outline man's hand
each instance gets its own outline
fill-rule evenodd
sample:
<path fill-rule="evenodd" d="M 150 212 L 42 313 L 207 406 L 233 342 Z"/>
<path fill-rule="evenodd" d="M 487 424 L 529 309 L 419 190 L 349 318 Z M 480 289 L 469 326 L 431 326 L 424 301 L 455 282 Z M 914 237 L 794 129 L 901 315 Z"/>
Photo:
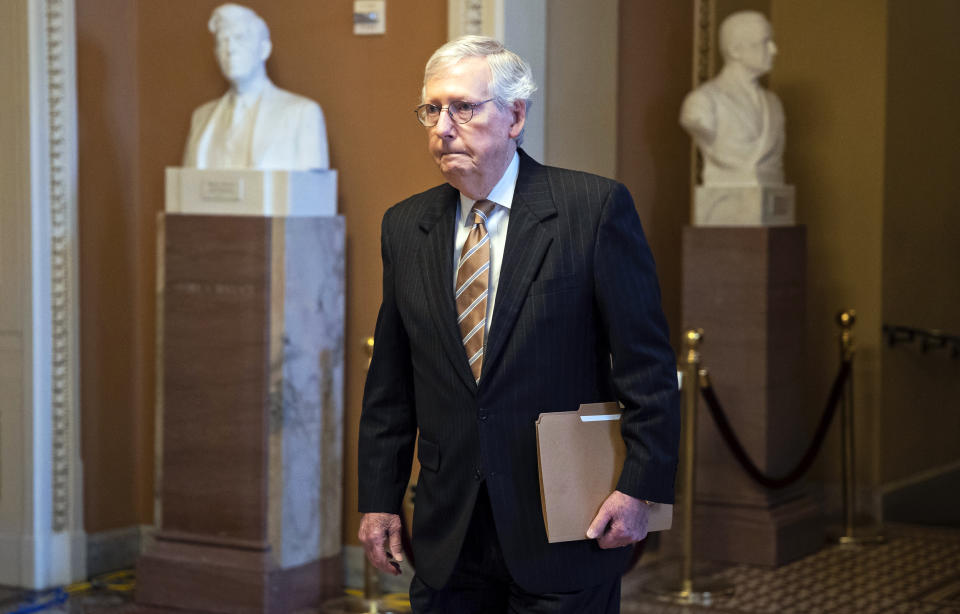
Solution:
<path fill-rule="evenodd" d="M 598 545 L 605 549 L 622 547 L 646 538 L 649 515 L 649 504 L 618 491 L 614 491 L 605 501 L 587 531 L 587 537 L 591 539 L 598 538 Z"/>
<path fill-rule="evenodd" d="M 392 575 L 397 575 L 401 573 L 398 562 L 403 561 L 401 530 L 401 521 L 399 515 L 387 513 L 367 513 L 362 516 L 358 537 L 364 547 L 366 555 L 376 568 Z"/>

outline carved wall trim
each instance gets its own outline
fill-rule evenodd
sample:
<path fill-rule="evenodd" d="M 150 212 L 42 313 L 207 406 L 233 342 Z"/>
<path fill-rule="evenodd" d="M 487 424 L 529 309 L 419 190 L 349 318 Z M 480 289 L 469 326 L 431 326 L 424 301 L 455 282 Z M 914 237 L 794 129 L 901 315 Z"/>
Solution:
<path fill-rule="evenodd" d="M 453 39 L 463 35 L 481 35 L 494 37 L 500 40 L 504 40 L 504 0 L 448 0 L 448 39 Z"/>
<path fill-rule="evenodd" d="M 76 143 L 69 122 L 72 118 L 70 104 L 75 98 L 75 91 L 70 91 L 68 77 L 74 67 L 67 65 L 67 28 L 72 28 L 65 0 L 46 0 L 44 10 L 46 38 L 46 82 L 48 106 L 48 191 L 49 197 L 51 341 L 50 372 L 52 443 L 52 525 L 55 532 L 65 531 L 69 526 L 71 459 L 71 435 L 75 427 L 72 420 L 75 400 L 71 365 L 76 361 L 71 308 L 73 301 L 71 266 L 73 262 L 73 215 L 75 175 L 71 164 Z"/>
<path fill-rule="evenodd" d="M 2 381 L 5 402 L 19 407 L 4 414 L 3 477 L 19 487 L 4 490 L 0 556 L 0 583 L 39 590 L 85 578 L 85 539 L 82 516 L 82 468 L 80 456 L 78 385 L 77 217 L 76 40 L 74 14 L 75 0 L 7 0 L 2 3 L 3 52 L 0 64 L 6 88 L 3 96 L 5 161 L 4 220 L 14 224 L 4 228 L 3 246 L 15 259 L 12 269 L 5 263 L 5 291 L 16 290 L 6 297 L 5 324 L 17 337 L 17 345 L 10 346 L 10 334 L 0 336 L 0 354 L 5 354 L 5 373 L 15 375 Z M 15 442 L 10 438 L 10 430 L 17 429 Z"/>
<path fill-rule="evenodd" d="M 77 149 L 76 114 L 74 0 L 42 0 L 40 16 L 42 23 L 38 52 L 42 60 L 41 91 L 46 107 L 45 125 L 40 132 L 46 165 L 44 173 L 47 201 L 34 204 L 47 207 L 45 212 L 35 211 L 39 219 L 45 219 L 49 262 L 49 279 L 41 283 L 49 291 L 49 327 L 37 327 L 38 332 L 47 329 L 50 339 L 41 341 L 50 354 L 45 358 L 48 370 L 34 374 L 50 381 L 44 383 L 49 391 L 51 458 L 51 522 L 53 532 L 57 533 L 78 528 L 74 511 L 80 504 L 78 434 L 78 401 L 76 393 L 77 349 L 76 234 L 76 153 Z"/>
<path fill-rule="evenodd" d="M 697 88 L 712 77 L 715 73 L 716 23 L 716 0 L 694 0 L 693 45 L 692 90 Z M 690 152 L 690 220 L 694 218 L 694 191 L 702 172 L 703 164 L 702 157 L 695 143 L 691 139 Z"/>
<path fill-rule="evenodd" d="M 715 73 L 715 53 L 716 11 L 715 0 L 695 0 L 694 47 L 693 88 L 699 87 Z"/>

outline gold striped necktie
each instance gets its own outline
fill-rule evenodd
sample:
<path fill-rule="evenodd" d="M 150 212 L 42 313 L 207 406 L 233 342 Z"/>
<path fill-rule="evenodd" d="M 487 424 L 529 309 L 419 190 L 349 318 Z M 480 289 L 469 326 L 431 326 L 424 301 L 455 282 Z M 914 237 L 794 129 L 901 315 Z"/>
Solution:
<path fill-rule="evenodd" d="M 458 318 L 462 341 L 475 380 L 479 381 L 483 359 L 490 262 L 490 248 L 486 225 L 487 220 L 495 205 L 491 200 L 481 200 L 476 202 L 471 212 L 474 217 L 474 224 L 469 233 L 463 246 L 458 264 L 455 293 Z"/>

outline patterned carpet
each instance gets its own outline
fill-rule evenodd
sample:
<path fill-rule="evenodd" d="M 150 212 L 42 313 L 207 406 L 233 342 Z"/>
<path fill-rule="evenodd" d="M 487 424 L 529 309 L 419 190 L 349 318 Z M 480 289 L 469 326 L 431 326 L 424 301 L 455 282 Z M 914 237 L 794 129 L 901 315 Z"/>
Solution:
<path fill-rule="evenodd" d="M 678 562 L 645 556 L 645 564 L 624 576 L 622 614 L 687 614 L 707 611 L 728 614 L 819 614 L 824 613 L 960 614 L 960 529 L 942 529 L 903 525 L 886 526 L 887 544 L 853 549 L 830 546 L 813 555 L 776 569 L 740 565 L 724 566 L 700 565 L 696 574 L 709 574 L 734 586 L 736 590 L 730 597 L 717 597 L 711 607 L 670 605 L 658 601 L 645 587 L 660 578 L 677 579 Z M 53 613 L 87 613 L 121 614 L 130 609 L 125 598 L 118 595 L 89 594 L 72 596 L 69 603 L 42 610 Z M 22 610 L 26 602 L 0 586 L 0 613 Z"/>
<path fill-rule="evenodd" d="M 856 548 L 829 546 L 813 555 L 776 569 L 739 565 L 715 568 L 712 575 L 735 586 L 733 596 L 716 598 L 711 607 L 668 605 L 657 601 L 655 596 L 647 592 L 646 587 L 661 577 L 676 578 L 679 574 L 676 561 L 658 561 L 631 572 L 624 580 L 623 613 L 655 613 L 670 614 L 704 610 L 727 613 L 771 613 L 782 614 L 835 613 L 960 614 L 960 530 L 900 526 L 887 526 L 888 542 L 882 545 Z"/>

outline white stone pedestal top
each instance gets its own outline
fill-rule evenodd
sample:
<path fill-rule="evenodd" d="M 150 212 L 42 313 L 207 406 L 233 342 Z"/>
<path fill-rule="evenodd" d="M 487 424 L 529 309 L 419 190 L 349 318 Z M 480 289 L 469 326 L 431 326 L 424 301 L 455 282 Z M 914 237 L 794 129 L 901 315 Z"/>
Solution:
<path fill-rule="evenodd" d="M 753 186 L 699 186 L 695 189 L 693 226 L 782 226 L 795 224 L 795 190 L 793 185 L 766 186 L 757 185 Z"/>
<path fill-rule="evenodd" d="M 244 169 L 202 169 L 167 167 L 166 172 L 166 213 L 213 215 L 295 216 L 332 216 L 337 214 L 337 170 L 287 171 Z"/>

